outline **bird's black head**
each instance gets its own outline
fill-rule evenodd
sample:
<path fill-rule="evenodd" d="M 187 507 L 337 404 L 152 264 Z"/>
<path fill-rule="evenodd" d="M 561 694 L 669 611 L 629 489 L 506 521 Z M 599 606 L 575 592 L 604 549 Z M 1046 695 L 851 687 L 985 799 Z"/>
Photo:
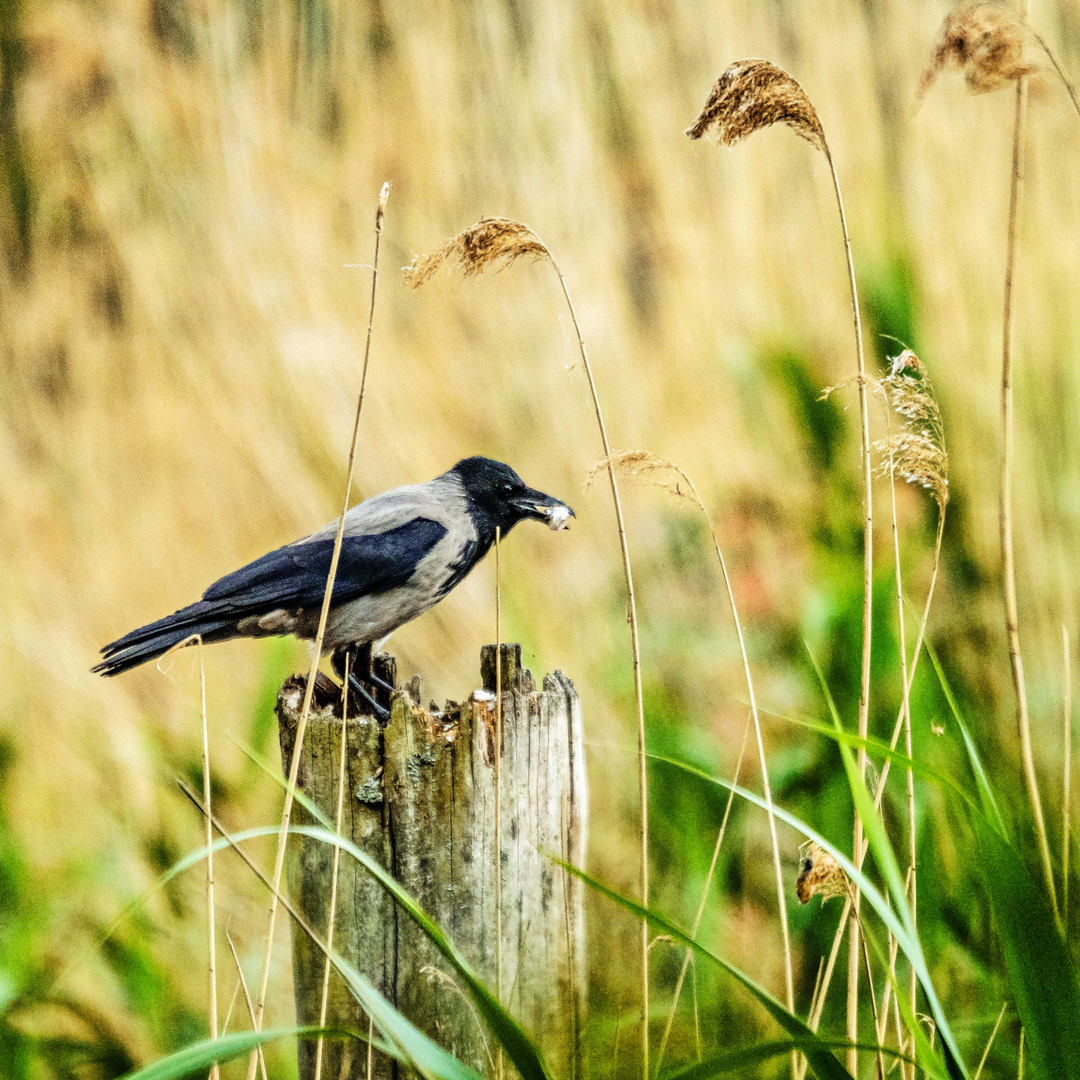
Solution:
<path fill-rule="evenodd" d="M 450 470 L 461 482 L 468 500 L 469 508 L 483 545 L 487 548 L 494 540 L 496 526 L 503 536 L 519 521 L 529 518 L 542 521 L 555 530 L 566 527 L 569 518 L 575 516 L 573 510 L 561 501 L 527 486 L 513 469 L 502 463 L 485 457 L 475 456 L 460 461 Z"/>

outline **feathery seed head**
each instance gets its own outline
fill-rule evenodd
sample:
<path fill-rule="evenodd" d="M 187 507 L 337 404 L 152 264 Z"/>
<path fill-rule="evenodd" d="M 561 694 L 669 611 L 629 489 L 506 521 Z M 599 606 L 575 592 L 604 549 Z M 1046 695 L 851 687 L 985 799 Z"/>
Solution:
<path fill-rule="evenodd" d="M 747 59 L 735 62 L 724 71 L 714 85 L 699 116 L 685 132 L 691 139 L 698 139 L 714 125 L 720 142 L 730 146 L 760 129 L 779 123 L 785 123 L 821 151 L 828 153 L 823 129 L 811 101 L 799 83 L 785 71 L 767 60 Z"/>
<path fill-rule="evenodd" d="M 808 841 L 800 846 L 801 868 L 796 883 L 796 893 L 800 903 L 807 904 L 814 895 L 821 895 L 823 903 L 833 897 L 847 896 L 848 882 L 843 870 L 835 858 L 817 843 L 812 841 Z"/>
<path fill-rule="evenodd" d="M 942 70 L 948 66 L 963 71 L 968 89 L 974 93 L 984 93 L 998 89 L 1013 81 L 1037 71 L 1039 67 L 1024 62 L 1024 26 L 1008 8 L 996 3 L 981 3 L 962 8 L 949 14 L 943 22 L 935 50 L 921 79 L 916 100 L 921 100 Z"/>
<path fill-rule="evenodd" d="M 702 503 L 694 485 L 684 470 L 668 460 L 649 452 L 634 450 L 615 450 L 611 455 L 594 465 L 587 475 L 584 487 L 588 489 L 602 473 L 606 473 L 610 465 L 619 476 L 661 488 L 673 495 L 690 500 L 704 510 Z"/>
<path fill-rule="evenodd" d="M 942 511 L 948 500 L 948 459 L 940 410 L 925 366 L 911 349 L 906 349 L 890 361 L 890 372 L 879 385 L 893 411 L 901 418 L 899 430 L 873 445 L 880 455 L 879 474 L 885 476 L 896 474 L 908 483 L 918 485 L 929 491 Z"/>
<path fill-rule="evenodd" d="M 404 271 L 406 282 L 413 288 L 419 287 L 435 274 L 447 259 L 457 262 L 466 276 L 479 273 L 502 259 L 505 266 L 521 257 L 550 258 L 548 250 L 536 234 L 527 226 L 511 219 L 500 217 L 488 217 L 480 220 L 430 253 L 417 256 Z"/>

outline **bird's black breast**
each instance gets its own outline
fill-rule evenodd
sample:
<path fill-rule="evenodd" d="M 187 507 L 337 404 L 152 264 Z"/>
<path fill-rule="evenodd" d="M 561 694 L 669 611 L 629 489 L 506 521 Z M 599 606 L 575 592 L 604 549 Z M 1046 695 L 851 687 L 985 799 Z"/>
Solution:
<path fill-rule="evenodd" d="M 250 613 L 281 607 L 313 607 L 320 604 L 324 596 L 333 548 L 333 538 L 328 538 L 284 546 L 269 553 L 214 583 L 205 593 L 203 599 L 216 602 L 219 607 Z M 377 595 L 406 584 L 415 572 L 419 563 L 447 533 L 445 525 L 427 518 L 418 517 L 380 533 L 346 536 L 343 541 L 331 602 L 338 604 L 367 595 Z"/>

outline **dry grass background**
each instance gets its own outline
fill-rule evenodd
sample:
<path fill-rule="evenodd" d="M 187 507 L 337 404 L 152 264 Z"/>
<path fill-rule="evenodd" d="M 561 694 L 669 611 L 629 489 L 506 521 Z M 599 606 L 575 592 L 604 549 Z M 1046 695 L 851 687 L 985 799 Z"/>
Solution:
<path fill-rule="evenodd" d="M 633 714 L 613 516 L 601 490 L 580 491 L 587 470 L 601 455 L 571 329 L 552 275 L 542 266 L 409 290 L 394 270 L 485 214 L 505 214 L 534 225 L 559 260 L 578 305 L 615 446 L 647 447 L 693 475 L 730 555 L 762 701 L 783 712 L 814 707 L 784 642 L 820 632 L 836 599 L 821 549 L 822 475 L 780 379 L 762 358 L 795 349 L 820 388 L 849 375 L 849 299 L 825 162 L 785 131 L 766 132 L 734 153 L 682 136 L 719 71 L 738 56 L 766 56 L 793 72 L 817 105 L 841 174 L 864 295 L 885 295 L 896 259 L 914 268 L 917 341 L 944 406 L 952 498 L 941 599 L 931 625 L 1011 754 L 1014 750 L 997 574 L 997 385 L 1011 94 L 969 98 L 958 77 L 943 77 L 915 114 L 914 91 L 947 6 L 929 1 L 730 2 L 418 3 L 37 0 L 4 17 L 26 50 L 0 134 L 8 161 L 17 147 L 29 178 L 33 213 L 23 222 L 6 204 L 0 308 L 0 728 L 15 754 L 6 789 L 9 822 L 43 894 L 41 956 L 89 939 L 174 854 L 198 845 L 199 824 L 176 796 L 171 777 L 198 759 L 198 668 L 186 657 L 109 682 L 88 673 L 100 644 L 192 600 L 219 574 L 332 518 L 341 485 L 367 310 L 370 223 L 381 181 L 392 182 L 370 381 L 357 464 L 358 494 L 427 478 L 474 451 L 508 460 L 532 484 L 567 497 L 579 513 L 571 534 L 521 528 L 503 547 L 504 635 L 523 640 L 534 670 L 565 669 L 582 689 L 590 738 L 631 747 Z M 1038 757 L 1049 768 L 1058 760 L 1061 622 L 1076 628 L 1075 552 L 1080 533 L 1080 209 L 1075 181 L 1080 125 L 1050 76 L 1033 83 L 1029 186 L 1021 233 L 1016 512 L 1024 638 Z M 644 665 L 656 710 L 677 707 L 688 738 L 721 768 L 733 763 L 745 717 L 738 652 L 706 548 L 687 577 L 671 567 L 667 519 L 683 511 L 627 491 L 631 549 L 640 562 Z M 267 687 L 305 652 L 237 642 L 206 651 L 212 751 L 227 810 L 238 820 L 273 821 L 278 792 L 249 768 L 230 739 L 248 742 Z M 486 564 L 436 610 L 394 637 L 401 667 L 422 672 L 429 694 L 462 697 L 476 684 L 479 646 L 493 637 L 493 568 Z M 595 873 L 632 884 L 635 780 L 632 755 L 592 748 Z M 201 1011 L 199 883 L 193 879 L 174 903 L 154 901 L 154 958 Z M 728 955 L 777 987 L 780 953 L 761 954 L 762 910 L 746 901 L 717 932 Z M 142 1054 L 155 1039 L 91 955 L 70 976 Z M 254 965 L 263 902 L 240 872 L 221 866 L 218 903 Z M 1080 71 L 1080 9 L 1068 0 L 1036 0 L 1032 15 L 1072 72 Z M 926 584 L 930 542 L 922 500 L 902 492 L 911 596 Z M 856 406 L 851 393 L 839 472 L 856 477 Z M 272 1009 L 289 1016 L 287 949 L 278 949 Z M 799 734 L 774 723 L 769 741 L 797 761 Z M 887 531 L 876 563 L 888 568 Z M 763 830 L 746 841 L 768 852 Z"/>

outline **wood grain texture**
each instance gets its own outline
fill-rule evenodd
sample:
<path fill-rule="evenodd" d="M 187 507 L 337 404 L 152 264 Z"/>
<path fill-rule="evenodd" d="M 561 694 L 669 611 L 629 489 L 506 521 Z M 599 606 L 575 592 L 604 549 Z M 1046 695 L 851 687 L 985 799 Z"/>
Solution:
<path fill-rule="evenodd" d="M 422 709 L 419 677 L 394 695 L 388 724 L 351 713 L 343 725 L 337 690 L 317 685 L 299 770 L 299 787 L 331 821 L 336 808 L 337 766 L 343 729 L 348 742 L 344 834 L 389 870 L 439 924 L 491 989 L 496 986 L 494 729 L 495 646 L 485 646 L 481 659 L 483 689 L 461 704 L 448 702 L 442 711 Z M 583 865 L 587 840 L 588 802 L 580 702 L 571 681 L 561 673 L 545 675 L 541 690 L 520 663 L 520 645 L 503 645 L 500 658 L 503 670 L 502 823 L 504 1003 L 539 1043 L 556 1076 L 576 1076 L 585 999 L 583 887 L 552 862 L 551 853 Z M 334 945 L 409 1019 L 466 1063 L 491 1076 L 495 1049 L 450 969 L 421 930 L 352 859 L 342 855 Z M 292 837 L 286 862 L 288 889 L 314 927 L 326 931 L 334 847 Z M 293 962 L 298 1024 L 318 1021 L 324 958 L 304 935 L 293 932 Z M 367 1052 L 360 1043 L 326 1042 L 323 1077 L 365 1078 Z M 282 686 L 277 707 L 283 759 L 290 758 L 305 681 L 295 675 Z M 327 1023 L 366 1032 L 367 1020 L 336 973 L 331 976 Z M 314 1072 L 314 1042 L 299 1045 L 300 1078 L 310 1080 Z M 372 1073 L 376 1080 L 397 1076 L 393 1063 L 376 1053 Z M 396 685 L 391 658 L 377 657 L 376 670 Z M 310 823 L 310 817 L 298 807 L 297 822 Z"/>

